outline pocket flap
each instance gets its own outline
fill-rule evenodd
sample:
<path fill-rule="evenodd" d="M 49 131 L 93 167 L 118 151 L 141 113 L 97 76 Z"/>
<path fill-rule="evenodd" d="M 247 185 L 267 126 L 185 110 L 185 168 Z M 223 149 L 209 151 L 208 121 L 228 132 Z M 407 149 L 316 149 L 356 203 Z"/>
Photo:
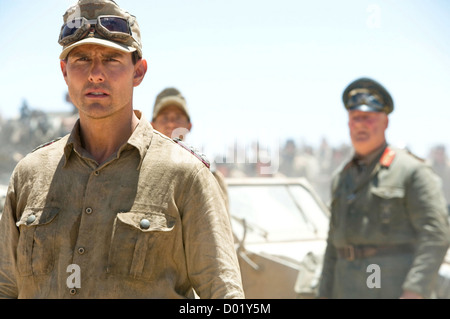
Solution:
<path fill-rule="evenodd" d="M 138 229 L 143 232 L 158 231 L 169 231 L 173 229 L 175 224 L 175 218 L 169 215 L 163 213 L 145 212 L 132 212 L 122 212 L 117 214 L 117 218 L 123 223 L 131 226 Z"/>
<path fill-rule="evenodd" d="M 51 222 L 59 212 L 59 208 L 51 207 L 46 207 L 42 208 L 29 208 L 25 209 L 20 219 L 16 224 L 19 228 L 20 225 L 29 226 L 35 226 L 47 224 Z"/>
<path fill-rule="evenodd" d="M 399 198 L 403 198 L 405 195 L 405 191 L 403 188 L 395 187 L 379 187 L 375 188 L 372 188 L 371 192 L 375 195 L 382 198 L 386 199 Z"/>

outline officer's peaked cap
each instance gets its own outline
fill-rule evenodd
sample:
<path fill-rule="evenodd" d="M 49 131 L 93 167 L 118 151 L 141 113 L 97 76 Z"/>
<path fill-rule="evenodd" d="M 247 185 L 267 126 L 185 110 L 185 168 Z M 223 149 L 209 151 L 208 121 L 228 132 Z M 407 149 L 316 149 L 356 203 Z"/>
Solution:
<path fill-rule="evenodd" d="M 392 113 L 394 106 L 393 100 L 387 89 L 383 85 L 372 79 L 366 77 L 362 77 L 350 83 L 345 89 L 342 96 L 343 104 L 347 110 L 358 110 L 372 112 L 383 112 L 387 114 Z"/>

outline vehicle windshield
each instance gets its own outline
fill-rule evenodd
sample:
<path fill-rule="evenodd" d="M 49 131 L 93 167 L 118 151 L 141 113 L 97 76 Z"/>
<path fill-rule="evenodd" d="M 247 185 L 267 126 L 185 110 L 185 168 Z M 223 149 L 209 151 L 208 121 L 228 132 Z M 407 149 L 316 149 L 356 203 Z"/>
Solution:
<path fill-rule="evenodd" d="M 5 202 L 6 194 L 7 190 L 7 186 L 1 185 L 0 186 L 0 219 L 1 219 Z"/>
<path fill-rule="evenodd" d="M 246 229 L 246 243 L 285 241 L 308 240 L 326 237 L 329 223 L 327 214 L 308 190 L 300 184 L 293 185 L 229 185 L 228 189 L 230 201 L 230 212 L 232 216 L 232 225 L 236 235 L 241 239 Z"/>

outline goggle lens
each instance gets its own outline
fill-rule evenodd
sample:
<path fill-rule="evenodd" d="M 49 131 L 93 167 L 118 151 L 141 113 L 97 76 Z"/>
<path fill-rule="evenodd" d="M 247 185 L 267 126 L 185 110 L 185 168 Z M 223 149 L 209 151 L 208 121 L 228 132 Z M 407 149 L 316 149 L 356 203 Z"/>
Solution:
<path fill-rule="evenodd" d="M 84 22 L 82 18 L 77 18 L 65 24 L 61 33 L 60 40 L 61 40 L 69 36 L 72 36 L 80 27 L 84 25 Z"/>
<path fill-rule="evenodd" d="M 114 41 L 123 41 L 125 42 L 130 38 L 132 33 L 127 20 L 121 17 L 109 16 L 100 16 L 95 20 L 88 20 L 83 17 L 74 19 L 64 25 L 60 33 L 59 43 L 64 46 L 77 41 L 83 38 L 91 27 L 95 26 L 95 29 L 98 33 L 107 38 L 113 38 Z"/>
<path fill-rule="evenodd" d="M 124 18 L 108 17 L 102 17 L 98 20 L 100 20 L 100 24 L 105 28 L 111 32 L 118 32 L 123 33 L 130 34 L 127 20 L 123 19 Z"/>

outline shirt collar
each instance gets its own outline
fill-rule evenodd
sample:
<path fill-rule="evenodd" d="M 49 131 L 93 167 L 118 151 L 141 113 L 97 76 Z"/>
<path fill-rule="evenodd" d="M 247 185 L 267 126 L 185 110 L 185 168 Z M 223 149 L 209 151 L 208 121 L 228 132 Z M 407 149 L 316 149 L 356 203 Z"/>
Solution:
<path fill-rule="evenodd" d="M 153 129 L 149 121 L 145 117 L 140 110 L 134 110 L 135 114 L 139 118 L 139 122 L 126 144 L 137 149 L 140 155 L 140 161 L 137 169 L 140 169 L 142 162 L 151 143 L 153 135 Z M 73 150 L 77 152 L 81 154 L 82 147 L 81 145 L 80 128 L 79 118 L 75 124 L 71 132 L 65 147 L 64 148 L 64 152 L 65 160 L 64 167 L 65 167 Z M 127 147 L 121 147 L 117 155 L 119 157 L 121 152 Z"/>
<path fill-rule="evenodd" d="M 384 144 L 365 156 L 359 156 L 355 154 L 353 157 L 352 162 L 353 162 L 358 165 L 364 165 L 367 167 L 380 157 L 382 153 L 385 149 L 387 147 L 387 143 L 384 143 Z"/>

